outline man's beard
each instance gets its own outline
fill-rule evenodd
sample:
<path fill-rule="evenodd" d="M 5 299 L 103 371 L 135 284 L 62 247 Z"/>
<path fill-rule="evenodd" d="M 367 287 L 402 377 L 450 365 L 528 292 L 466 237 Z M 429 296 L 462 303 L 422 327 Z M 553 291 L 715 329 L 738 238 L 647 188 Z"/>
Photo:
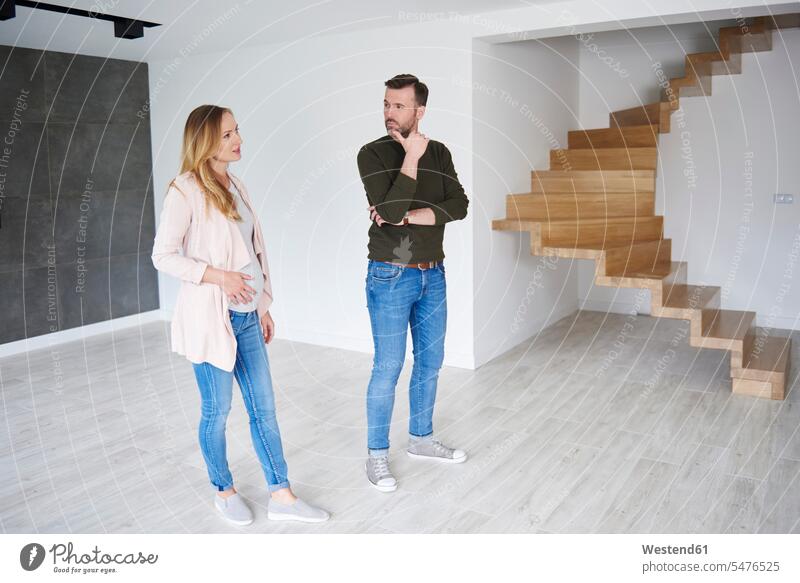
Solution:
<path fill-rule="evenodd" d="M 387 132 L 391 137 L 393 131 L 399 131 L 403 138 L 407 138 L 409 135 L 413 126 L 405 128 L 400 127 L 395 121 L 396 127 L 390 129 L 387 125 Z"/>

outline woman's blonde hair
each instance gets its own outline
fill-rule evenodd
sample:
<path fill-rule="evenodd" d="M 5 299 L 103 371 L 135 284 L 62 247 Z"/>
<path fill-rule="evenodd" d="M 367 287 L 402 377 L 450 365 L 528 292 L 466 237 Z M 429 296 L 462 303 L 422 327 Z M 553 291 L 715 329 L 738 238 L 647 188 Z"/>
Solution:
<path fill-rule="evenodd" d="M 210 161 L 218 151 L 222 135 L 221 128 L 222 118 L 225 112 L 233 114 L 229 108 L 212 105 L 201 105 L 193 110 L 189 115 L 185 124 L 181 154 L 181 174 L 188 171 L 192 172 L 204 191 L 206 204 L 211 203 L 227 218 L 238 221 L 242 218 L 237 211 L 233 195 L 219 182 L 211 168 Z"/>

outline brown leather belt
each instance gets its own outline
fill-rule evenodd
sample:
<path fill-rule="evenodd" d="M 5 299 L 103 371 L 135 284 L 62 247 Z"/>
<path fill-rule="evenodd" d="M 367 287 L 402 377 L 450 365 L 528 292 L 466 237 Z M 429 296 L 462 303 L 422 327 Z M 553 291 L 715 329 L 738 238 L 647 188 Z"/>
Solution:
<path fill-rule="evenodd" d="M 404 267 L 408 267 L 417 268 L 422 270 L 435 268 L 440 262 L 434 261 L 428 261 L 430 262 L 414 263 L 403 264 L 401 263 L 385 262 L 390 264 Z"/>

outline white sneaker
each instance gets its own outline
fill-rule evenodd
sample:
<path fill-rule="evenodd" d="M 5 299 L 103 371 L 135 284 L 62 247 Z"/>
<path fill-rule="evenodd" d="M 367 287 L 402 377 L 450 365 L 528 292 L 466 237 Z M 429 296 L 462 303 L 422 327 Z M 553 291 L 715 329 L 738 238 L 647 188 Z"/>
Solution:
<path fill-rule="evenodd" d="M 229 521 L 234 524 L 243 526 L 253 523 L 253 516 L 252 512 L 241 495 L 238 492 L 225 498 L 215 494 L 215 506 L 220 513 Z"/>
<path fill-rule="evenodd" d="M 388 460 L 388 456 L 369 456 L 365 465 L 365 468 L 369 482 L 377 489 L 382 492 L 391 492 L 397 490 L 397 482 L 390 470 Z"/>
<path fill-rule="evenodd" d="M 292 520 L 313 523 L 317 523 L 326 521 L 330 518 L 330 514 L 326 510 L 313 506 L 298 498 L 293 504 L 289 505 L 280 503 L 274 500 L 270 499 L 268 507 L 268 519 L 277 521 L 286 520 Z"/>
<path fill-rule="evenodd" d="M 406 453 L 412 458 L 425 459 L 431 459 L 447 463 L 462 463 L 466 461 L 467 455 L 465 451 L 448 447 L 444 445 L 436 439 L 429 439 L 410 442 Z"/>

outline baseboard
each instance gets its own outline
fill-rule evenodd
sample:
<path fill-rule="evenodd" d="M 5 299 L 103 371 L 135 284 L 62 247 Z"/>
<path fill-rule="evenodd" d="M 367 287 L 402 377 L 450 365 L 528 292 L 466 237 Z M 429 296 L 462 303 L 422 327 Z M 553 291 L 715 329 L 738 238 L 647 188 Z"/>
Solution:
<path fill-rule="evenodd" d="M 0 358 L 25 353 L 30 351 L 54 346 L 83 339 L 89 337 L 138 326 L 150 322 L 167 320 L 160 309 L 81 326 L 74 328 L 19 340 L 0 345 Z"/>

